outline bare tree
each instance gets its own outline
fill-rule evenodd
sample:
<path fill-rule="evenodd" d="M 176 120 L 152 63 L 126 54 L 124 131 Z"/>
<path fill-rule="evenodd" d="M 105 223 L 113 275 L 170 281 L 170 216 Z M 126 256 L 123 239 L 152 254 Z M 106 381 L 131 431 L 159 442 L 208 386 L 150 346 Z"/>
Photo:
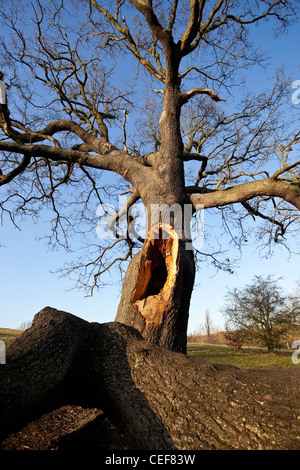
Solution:
<path fill-rule="evenodd" d="M 293 328 L 299 319 L 300 310 L 299 305 L 290 301 L 288 296 L 284 294 L 279 284 L 279 280 L 274 280 L 269 276 L 265 278 L 261 276 L 256 276 L 250 284 L 240 289 L 235 288 L 228 291 L 226 298 L 227 303 L 222 310 L 227 320 L 227 324 L 230 330 L 234 330 L 238 329 L 252 341 L 258 341 L 265 346 L 270 352 L 279 347 L 286 333 Z"/>
<path fill-rule="evenodd" d="M 211 317 L 210 319 L 210 314 L 208 309 L 206 309 L 205 314 L 205 319 L 204 326 L 206 333 L 206 334 L 208 337 L 209 338 L 211 334 L 212 322 Z"/>
<path fill-rule="evenodd" d="M 0 121 L 1 131 L 0 185 L 7 188 L 1 199 L 2 218 L 7 216 L 16 224 L 16 214 L 36 216 L 43 207 L 54 211 L 50 241 L 71 248 L 70 241 L 75 234 L 82 236 L 82 245 L 88 247 L 88 257 L 77 261 L 78 281 L 93 290 L 109 268 L 131 261 L 127 270 L 116 320 L 137 328 L 145 339 L 174 350 L 185 351 L 188 314 L 195 273 L 194 253 L 190 248 L 190 219 L 202 206 L 220 211 L 224 220 L 238 219 L 232 204 L 240 204 L 245 217 L 259 218 L 272 226 L 268 231 L 277 240 L 298 220 L 300 205 L 299 169 L 300 161 L 294 158 L 294 151 L 299 145 L 299 131 L 284 114 L 285 82 L 279 73 L 269 94 L 244 98 L 238 111 L 223 111 L 224 102 L 238 79 L 237 72 L 247 66 L 261 63 L 263 59 L 250 44 L 251 26 L 270 18 L 278 29 L 284 28 L 295 19 L 294 2 L 279 0 L 237 3 L 229 0 L 177 2 L 139 0 L 104 2 L 93 0 L 82 2 L 53 0 L 46 2 L 38 0 L 29 5 L 9 3 L 2 10 L 1 60 L 7 89 L 7 108 L 1 107 Z M 123 237 L 104 241 L 101 247 L 87 237 L 96 223 L 95 206 L 127 191 L 128 201 L 111 219 L 109 226 L 116 229 L 124 213 L 130 228 Z M 136 133 L 139 124 L 130 130 L 126 119 L 137 109 L 141 98 L 142 107 L 155 101 L 156 113 L 152 108 L 151 120 L 139 119 L 144 132 Z M 141 200 L 146 210 L 148 230 L 145 237 L 138 236 L 133 224 L 134 206 Z M 132 78 L 122 77 L 121 57 L 131 56 L 135 62 Z M 189 183 L 185 170 L 186 161 L 198 164 L 193 184 Z M 116 174 L 119 178 L 100 177 L 103 171 Z M 190 209 L 186 217 L 181 217 L 186 207 Z"/>
<path fill-rule="evenodd" d="M 238 351 L 242 350 L 243 345 L 245 341 L 245 331 L 236 329 L 232 330 L 227 329 L 224 333 L 225 343 L 228 347 L 232 348 L 234 351 Z"/>
<path fill-rule="evenodd" d="M 20 330 L 25 330 L 29 329 L 32 325 L 32 321 L 25 321 L 21 323 L 18 328 Z"/>

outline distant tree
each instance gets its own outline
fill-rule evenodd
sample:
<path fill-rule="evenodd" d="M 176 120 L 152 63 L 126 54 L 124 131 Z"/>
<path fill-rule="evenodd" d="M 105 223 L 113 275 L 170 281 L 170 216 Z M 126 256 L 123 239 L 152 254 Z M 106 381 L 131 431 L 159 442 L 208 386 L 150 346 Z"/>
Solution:
<path fill-rule="evenodd" d="M 242 330 L 226 330 L 224 334 L 225 342 L 226 345 L 232 349 L 236 351 L 240 351 L 245 341 L 245 332 Z"/>
<path fill-rule="evenodd" d="M 298 320 L 290 330 L 288 334 L 285 339 L 286 344 L 288 348 L 291 348 L 294 341 L 300 339 L 300 318 L 298 318 Z M 300 282 L 298 279 L 297 283 L 296 288 L 291 292 L 289 296 L 292 307 L 295 311 L 300 311 Z"/>
<path fill-rule="evenodd" d="M 294 309 L 299 309 L 300 301 L 300 280 L 297 281 L 297 286 L 294 290 L 290 295 L 290 299 L 292 303 Z"/>
<path fill-rule="evenodd" d="M 207 336 L 210 337 L 211 333 L 212 325 L 212 321 L 210 317 L 210 313 L 208 309 L 206 309 L 205 316 L 205 321 L 204 325 L 205 331 Z"/>
<path fill-rule="evenodd" d="M 226 298 L 227 303 L 222 310 L 227 320 L 226 325 L 229 330 L 233 330 L 238 329 L 244 331 L 248 338 L 252 340 L 257 340 L 266 346 L 270 352 L 279 347 L 281 340 L 291 327 L 292 329 L 300 315 L 299 303 L 293 302 L 289 296 L 284 294 L 283 290 L 279 284 L 279 279 L 275 280 L 270 276 L 265 277 L 256 275 L 252 282 L 241 289 L 235 288 L 228 291 Z"/>
<path fill-rule="evenodd" d="M 24 331 L 30 328 L 32 324 L 32 321 L 25 321 L 21 323 L 18 328 L 19 330 L 23 330 Z"/>

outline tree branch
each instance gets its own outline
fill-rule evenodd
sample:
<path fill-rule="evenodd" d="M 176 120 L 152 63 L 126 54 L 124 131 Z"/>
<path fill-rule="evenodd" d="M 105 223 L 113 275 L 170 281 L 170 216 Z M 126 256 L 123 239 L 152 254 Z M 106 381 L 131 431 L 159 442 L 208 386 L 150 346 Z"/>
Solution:
<path fill-rule="evenodd" d="M 205 88 L 197 88 L 190 90 L 191 91 L 181 93 L 181 99 L 183 104 L 187 103 L 191 98 L 197 95 L 201 94 L 205 94 L 210 96 L 213 100 L 217 102 L 222 101 L 226 101 L 226 100 L 221 98 L 212 90 Z"/>
<path fill-rule="evenodd" d="M 284 167 L 276 171 L 272 176 L 273 179 L 277 179 L 280 175 L 286 172 L 291 170 L 296 167 L 300 167 L 300 160 L 298 160 L 298 161 L 292 164 L 284 166 Z"/>
<path fill-rule="evenodd" d="M 201 39 L 209 33 L 229 23 L 229 22 L 238 24 L 242 26 L 248 25 L 256 23 L 269 16 L 276 16 L 283 24 L 287 24 L 289 20 L 288 15 L 281 15 L 279 11 L 276 13 L 276 7 L 279 7 L 284 3 L 279 0 L 272 1 L 258 2 L 266 4 L 266 8 L 264 12 L 255 14 L 251 8 L 244 16 L 239 17 L 233 14 L 227 13 L 228 7 L 233 7 L 225 0 L 218 0 L 212 9 L 206 20 L 201 22 L 201 26 L 198 29 L 198 33 L 193 42 L 186 49 L 185 54 L 188 54 L 197 48 Z M 287 6 L 291 11 L 289 17 L 295 14 L 292 7 L 288 4 Z"/>
<path fill-rule="evenodd" d="M 164 52 L 166 64 L 166 71 L 163 78 L 163 82 L 167 84 L 173 84 L 178 82 L 178 67 L 179 65 L 178 48 L 175 44 L 171 32 L 163 27 L 159 21 L 152 7 L 152 1 L 130 0 L 137 10 L 141 12 L 145 18 L 154 38 L 154 42 L 155 41 L 159 40 L 162 45 Z"/>
<path fill-rule="evenodd" d="M 122 175 L 128 181 L 132 182 L 143 177 L 143 168 L 145 168 L 138 160 L 132 157 L 126 152 L 119 150 L 111 144 L 107 143 L 101 143 L 97 138 L 98 155 L 88 153 L 73 149 L 66 149 L 44 145 L 22 145 L 12 142 L 0 142 L 0 150 L 12 152 L 25 155 L 36 156 L 47 158 L 53 161 L 60 161 L 74 163 L 78 163 L 79 165 L 106 170 L 112 171 Z"/>
<path fill-rule="evenodd" d="M 153 34 L 154 38 L 159 40 L 164 47 L 169 42 L 170 36 L 168 32 L 162 26 L 153 10 L 151 1 L 133 0 L 129 1 L 134 5 L 136 9 L 142 13 L 146 20 Z"/>
<path fill-rule="evenodd" d="M 201 155 L 197 153 L 192 153 L 185 151 L 184 150 L 183 156 L 183 160 L 187 162 L 190 161 L 195 161 L 206 162 L 207 164 L 208 158 L 209 157 L 202 155 Z"/>
<path fill-rule="evenodd" d="M 132 189 L 130 190 L 131 194 L 123 208 L 112 218 L 108 224 L 108 229 L 114 231 L 112 230 L 116 231 L 115 226 L 116 222 L 121 219 L 124 215 L 128 213 L 128 209 L 138 201 L 140 197 L 140 195 L 137 190 Z"/>
<path fill-rule="evenodd" d="M 4 176 L 1 170 L 0 171 L 0 186 L 7 184 L 24 171 L 29 164 L 31 160 L 31 155 L 26 152 L 20 164 L 15 168 L 11 171 L 5 175 Z"/>
<path fill-rule="evenodd" d="M 210 191 L 204 190 L 204 193 L 196 195 L 190 193 L 202 192 L 204 188 L 199 188 L 196 186 L 186 188 L 187 193 L 191 194 L 190 198 L 195 208 L 197 204 L 202 205 L 206 208 L 228 205 L 246 201 L 256 196 L 269 196 L 280 197 L 295 206 L 300 211 L 300 186 L 295 184 L 287 183 L 267 177 L 266 179 L 245 183 L 229 188 L 221 190 L 212 190 Z"/>
<path fill-rule="evenodd" d="M 204 6 L 206 2 L 202 0 L 191 0 L 191 9 L 190 14 L 189 23 L 186 30 L 178 42 L 181 57 L 189 53 L 189 47 L 193 41 L 196 37 L 200 27 L 202 16 Z"/>
<path fill-rule="evenodd" d="M 27 143 L 31 143 L 30 144 L 48 139 L 57 133 L 65 131 L 71 132 L 78 136 L 78 137 L 95 151 L 95 147 L 99 146 L 99 139 L 86 131 L 79 125 L 73 121 L 61 120 L 54 121 L 50 123 L 44 128 L 38 131 L 33 131 L 26 129 L 26 133 L 21 133 L 13 129 L 14 123 L 9 116 L 9 110 L 5 110 L 0 109 L 0 126 L 6 135 L 20 145 Z M 106 113 L 102 113 L 105 118 L 113 118 L 115 117 Z M 105 138 L 103 141 L 108 142 Z M 59 146 L 58 142 L 54 143 Z"/>
<path fill-rule="evenodd" d="M 98 11 L 99 11 L 108 19 L 118 32 L 122 34 L 127 41 L 129 46 L 129 49 L 141 64 L 155 77 L 160 81 L 164 82 L 164 75 L 157 70 L 151 63 L 142 56 L 138 50 L 136 42 L 135 42 L 124 19 L 124 23 L 125 27 L 121 26 L 117 20 L 104 8 L 95 0 L 91 0 L 92 3 Z M 149 5 L 144 2 L 136 1 L 132 0 L 131 3 L 140 11 L 144 14 L 143 11 L 147 12 L 147 17 L 149 17 L 149 10 L 153 10 Z M 155 15 L 154 16 L 156 19 L 157 24 L 160 25 Z"/>
<path fill-rule="evenodd" d="M 178 4 L 178 0 L 174 0 L 173 6 L 172 9 L 170 16 L 168 28 L 169 31 L 173 31 L 172 30 L 175 22 L 177 10 Z"/>
<path fill-rule="evenodd" d="M 283 223 L 277 220 L 273 217 L 268 216 L 264 214 L 257 209 L 253 208 L 248 202 L 244 201 L 242 203 L 243 206 L 251 215 L 256 216 L 257 216 L 272 223 L 273 224 L 277 225 L 281 230 L 281 235 L 283 236 L 285 232 L 285 228 Z"/>

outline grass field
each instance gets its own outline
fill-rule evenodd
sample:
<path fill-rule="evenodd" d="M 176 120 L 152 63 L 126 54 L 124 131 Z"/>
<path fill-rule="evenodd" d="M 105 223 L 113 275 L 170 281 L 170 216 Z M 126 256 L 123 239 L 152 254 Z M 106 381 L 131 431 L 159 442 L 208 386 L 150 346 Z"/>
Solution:
<path fill-rule="evenodd" d="M 15 338 L 23 332 L 21 330 L 17 330 L 11 329 L 0 328 L 0 340 L 5 342 L 5 344 L 7 344 L 15 339 Z"/>
<path fill-rule="evenodd" d="M 293 350 L 281 350 L 275 353 L 270 353 L 263 349 L 245 348 L 242 351 L 236 352 L 227 347 L 222 345 L 206 344 L 188 343 L 187 354 L 191 356 L 199 358 L 209 362 L 213 362 L 230 364 L 240 368 L 249 369 L 274 369 L 300 367 L 300 365 L 294 365 L 292 361 L 292 356 Z M 21 330 L 6 329 L 0 328 L 0 340 L 4 341 L 7 344 L 15 339 L 21 332 Z"/>
<path fill-rule="evenodd" d="M 283 369 L 296 367 L 300 367 L 300 365 L 293 364 L 292 359 L 292 354 L 295 350 L 281 350 L 273 354 L 262 348 L 245 348 L 241 351 L 236 352 L 225 346 L 217 345 L 189 343 L 187 350 L 188 355 L 202 359 L 209 362 L 226 363 L 240 368 L 247 369 Z"/>

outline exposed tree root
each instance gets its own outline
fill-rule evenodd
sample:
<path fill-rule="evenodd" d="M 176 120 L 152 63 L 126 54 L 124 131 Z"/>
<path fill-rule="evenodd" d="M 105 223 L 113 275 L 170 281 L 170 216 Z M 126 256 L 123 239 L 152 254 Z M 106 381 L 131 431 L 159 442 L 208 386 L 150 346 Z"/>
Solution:
<path fill-rule="evenodd" d="M 79 405 L 103 410 L 108 419 L 124 434 L 134 449 L 164 450 L 231 449 L 296 449 L 300 447 L 300 399 L 298 390 L 300 374 L 300 368 L 278 371 L 244 371 L 231 366 L 206 363 L 146 342 L 135 329 L 118 323 L 103 324 L 89 323 L 70 314 L 47 307 L 35 316 L 32 327 L 15 340 L 7 349 L 7 364 L 0 367 L 1 388 L 0 395 L 1 422 L 0 426 L 1 440 L 43 415 L 64 405 Z"/>

